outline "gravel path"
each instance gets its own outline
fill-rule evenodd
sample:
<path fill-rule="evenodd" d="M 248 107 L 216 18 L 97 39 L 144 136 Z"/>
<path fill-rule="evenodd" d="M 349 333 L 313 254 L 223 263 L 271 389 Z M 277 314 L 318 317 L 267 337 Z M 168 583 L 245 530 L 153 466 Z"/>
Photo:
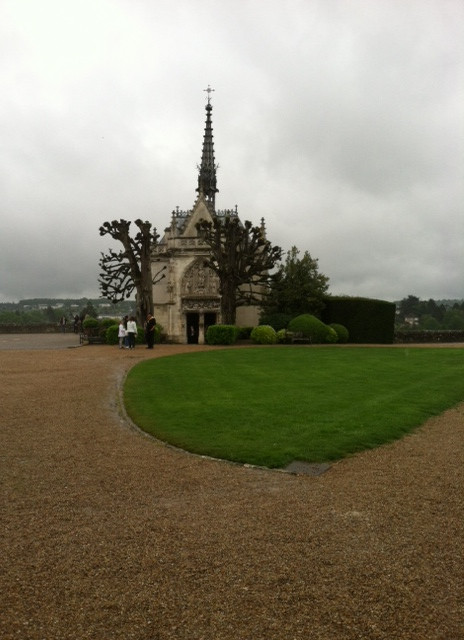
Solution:
<path fill-rule="evenodd" d="M 318 478 L 252 469 L 187 455 L 156 442 L 128 427 L 118 408 L 118 389 L 128 369 L 140 359 L 162 356 L 203 347 L 167 346 L 130 352 L 107 346 L 55 349 L 0 350 L 1 427 L 0 636 L 3 640 L 130 640 L 462 640 L 464 636 L 464 491 L 464 404 L 459 405 L 399 442 L 340 461 Z"/>

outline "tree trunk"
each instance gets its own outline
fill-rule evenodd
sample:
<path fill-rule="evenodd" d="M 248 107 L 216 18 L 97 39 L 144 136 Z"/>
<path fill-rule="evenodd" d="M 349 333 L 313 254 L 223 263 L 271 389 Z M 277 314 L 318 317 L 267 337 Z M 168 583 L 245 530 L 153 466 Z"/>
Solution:
<path fill-rule="evenodd" d="M 221 311 L 223 324 L 231 325 L 235 325 L 236 319 L 236 287 L 231 279 L 222 283 L 221 298 Z"/>
<path fill-rule="evenodd" d="M 153 314 L 154 307 L 153 298 L 153 291 L 151 269 L 151 261 L 143 260 L 141 264 L 141 276 L 137 288 L 137 322 L 143 327 L 148 314 Z"/>

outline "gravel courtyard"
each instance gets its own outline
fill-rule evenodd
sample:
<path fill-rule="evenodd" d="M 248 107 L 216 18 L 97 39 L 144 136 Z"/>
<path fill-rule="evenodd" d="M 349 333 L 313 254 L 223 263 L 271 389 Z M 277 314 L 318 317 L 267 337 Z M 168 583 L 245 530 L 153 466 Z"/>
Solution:
<path fill-rule="evenodd" d="M 119 405 L 119 390 L 127 370 L 140 360 L 209 347 L 189 346 L 159 346 L 152 352 L 139 347 L 132 352 L 99 345 L 65 348 L 79 342 L 76 336 L 56 335 L 37 345 L 37 340 L 2 335 L 0 342 L 1 571 L 0 639 L 5 640 L 224 640 L 463 640 L 464 628 L 464 403 L 444 413 L 399 442 L 340 461 L 319 477 L 254 469 L 192 456 L 163 445 L 137 432 L 125 421 Z"/>

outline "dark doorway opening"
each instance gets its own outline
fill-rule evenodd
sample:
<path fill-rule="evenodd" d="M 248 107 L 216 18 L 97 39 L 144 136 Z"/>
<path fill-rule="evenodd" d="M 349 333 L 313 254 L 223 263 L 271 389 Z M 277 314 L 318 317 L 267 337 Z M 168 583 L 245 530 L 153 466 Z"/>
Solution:
<path fill-rule="evenodd" d="M 206 333 L 209 326 L 217 324 L 216 323 L 216 317 L 217 319 L 216 313 L 210 312 L 204 314 L 204 324 L 205 340 L 206 338 Z"/>
<path fill-rule="evenodd" d="M 199 328 L 199 313 L 187 313 L 186 315 L 187 337 L 187 344 L 198 344 Z"/>

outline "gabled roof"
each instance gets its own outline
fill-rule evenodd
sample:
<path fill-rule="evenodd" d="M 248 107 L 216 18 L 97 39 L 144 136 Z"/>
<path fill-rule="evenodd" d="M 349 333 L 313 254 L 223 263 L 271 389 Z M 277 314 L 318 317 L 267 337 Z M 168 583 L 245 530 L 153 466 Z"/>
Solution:
<path fill-rule="evenodd" d="M 185 227 L 179 235 L 190 237 L 193 236 L 197 236 L 197 232 L 196 225 L 200 220 L 204 220 L 212 222 L 214 213 L 211 211 L 211 207 L 204 194 L 200 193 L 188 218 L 187 218 Z"/>

